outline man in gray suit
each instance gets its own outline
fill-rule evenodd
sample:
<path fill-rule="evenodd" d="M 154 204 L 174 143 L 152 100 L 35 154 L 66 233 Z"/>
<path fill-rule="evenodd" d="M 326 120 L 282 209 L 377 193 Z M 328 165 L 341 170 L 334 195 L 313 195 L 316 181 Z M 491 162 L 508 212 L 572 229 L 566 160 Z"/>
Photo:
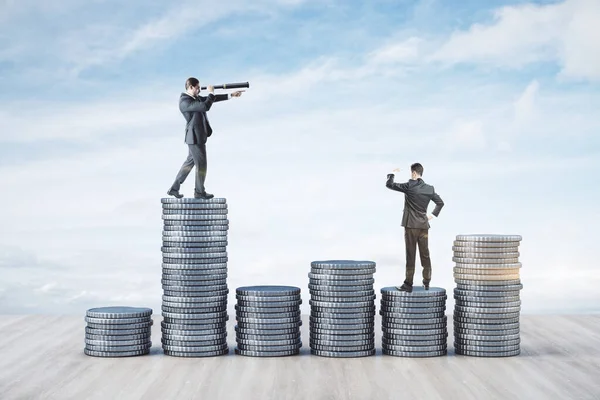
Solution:
<path fill-rule="evenodd" d="M 427 213 L 428 202 L 433 201 L 436 205 L 432 213 L 437 218 L 444 204 L 440 197 L 435 191 L 434 187 L 425 183 L 422 178 L 424 168 L 420 163 L 411 164 L 411 179 L 406 183 L 394 183 L 394 174 L 388 174 L 386 184 L 389 189 L 405 193 L 405 202 L 402 221 L 402 225 L 405 229 L 406 265 L 406 276 L 403 285 L 397 288 L 403 291 L 412 292 L 413 280 L 415 269 L 416 248 L 418 243 L 421 262 L 423 269 L 423 285 L 428 291 L 431 278 L 431 263 L 428 245 L 428 231 L 430 227 L 429 222 L 433 217 Z"/>
<path fill-rule="evenodd" d="M 207 97 L 199 96 L 200 86 L 198 79 L 190 76 L 185 83 L 186 91 L 181 94 L 179 101 L 179 108 L 186 121 L 185 136 L 185 142 L 189 147 L 189 155 L 183 164 L 167 194 L 179 198 L 184 197 L 179 192 L 180 186 L 185 180 L 194 166 L 196 167 L 195 191 L 194 196 L 196 198 L 210 199 L 215 196 L 206 192 L 204 184 L 206 176 L 207 167 L 206 144 L 207 138 L 211 136 L 212 130 L 206 115 L 214 102 L 227 100 L 233 97 L 239 97 L 243 91 L 237 91 L 230 94 L 214 95 L 214 86 L 207 86 L 209 93 Z"/>

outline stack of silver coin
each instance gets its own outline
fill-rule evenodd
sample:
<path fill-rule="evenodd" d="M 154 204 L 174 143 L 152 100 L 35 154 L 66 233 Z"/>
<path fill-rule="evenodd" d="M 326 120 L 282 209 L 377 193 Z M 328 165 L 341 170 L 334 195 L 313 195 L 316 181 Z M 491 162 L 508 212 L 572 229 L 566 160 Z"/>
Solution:
<path fill-rule="evenodd" d="M 227 254 L 226 250 L 228 226 L 226 198 L 203 199 L 185 198 L 177 199 L 165 197 L 162 201 L 164 226 L 162 251 L 163 255 L 162 274 L 163 299 L 162 306 L 162 347 L 166 355 L 182 357 L 204 357 L 228 354 L 226 323 L 228 319 L 227 310 L 227 298 L 229 291 L 227 285 Z"/>
<path fill-rule="evenodd" d="M 247 286 L 236 289 L 236 314 L 237 324 L 235 328 L 237 346 L 235 350 L 236 354 L 255 357 L 289 356 L 298 354 L 302 346 L 300 328 L 302 324 L 300 306 L 302 302 L 300 288 L 287 286 Z"/>
<path fill-rule="evenodd" d="M 380 290 L 382 295 L 380 313 L 382 317 L 382 352 L 387 355 L 405 357 L 427 357 L 442 356 L 447 354 L 447 319 L 445 315 L 447 294 L 445 289 L 431 286 L 427 291 L 422 287 L 414 287 L 411 293 L 399 290 L 395 287 L 385 287 Z"/>
<path fill-rule="evenodd" d="M 453 247 L 454 255 L 453 260 L 456 264 L 454 270 L 454 276 L 457 286 L 454 292 L 455 303 L 454 322 L 455 352 L 462 355 L 482 357 L 498 357 L 515 356 L 520 354 L 520 334 L 519 319 L 521 306 L 520 291 L 523 287 L 520 278 L 519 245 L 522 238 L 518 235 L 458 235 Z"/>
<path fill-rule="evenodd" d="M 87 310 L 85 320 L 87 324 L 85 331 L 85 344 L 84 353 L 89 356 L 104 357 L 124 357 L 145 355 L 149 353 L 152 345 L 151 338 L 152 314 L 153 310 L 149 308 L 117 306 L 109 307 L 94 308 Z"/>
<path fill-rule="evenodd" d="M 376 270 L 376 263 L 371 261 L 335 260 L 312 262 L 309 277 L 310 300 L 311 310 L 309 331 L 311 354 L 328 357 L 361 357 L 374 355 L 376 351 L 374 342 L 375 294 L 373 286 L 374 282 L 373 275 Z"/>

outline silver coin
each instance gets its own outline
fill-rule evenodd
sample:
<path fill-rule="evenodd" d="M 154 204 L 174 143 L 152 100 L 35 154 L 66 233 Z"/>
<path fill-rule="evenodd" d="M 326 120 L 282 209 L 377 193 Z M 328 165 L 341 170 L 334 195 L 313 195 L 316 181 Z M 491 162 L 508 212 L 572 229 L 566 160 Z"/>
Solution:
<path fill-rule="evenodd" d="M 396 305 L 390 306 L 387 304 L 381 304 L 380 311 L 381 313 L 390 314 L 425 314 L 440 313 L 446 311 L 446 306 L 445 304 L 438 306 L 425 308 L 419 307 L 404 307 Z"/>
<path fill-rule="evenodd" d="M 374 311 L 363 312 L 357 313 L 332 313 L 320 312 L 312 311 L 309 316 L 315 319 L 323 318 L 328 319 L 342 319 L 353 320 L 358 318 L 362 319 L 367 318 L 373 319 L 375 314 Z"/>
<path fill-rule="evenodd" d="M 338 274 L 336 275 L 332 274 L 328 274 L 316 273 L 311 272 L 307 274 L 309 278 L 314 280 L 335 281 L 335 282 L 340 281 L 363 281 L 370 282 L 374 278 L 370 275 L 355 275 L 357 274 L 345 275 Z"/>
<path fill-rule="evenodd" d="M 220 198 L 214 197 L 210 199 L 194 198 L 173 198 L 170 197 L 166 198 L 161 198 L 161 203 L 164 204 L 226 204 L 226 198 Z"/>
<path fill-rule="evenodd" d="M 516 356 L 520 354 L 520 348 L 515 350 L 502 352 L 486 352 L 476 351 L 465 349 L 455 349 L 455 353 L 458 355 L 472 356 L 481 357 L 505 357 Z"/>
<path fill-rule="evenodd" d="M 454 279 L 457 285 L 473 286 L 486 286 L 485 290 L 488 290 L 488 287 L 498 286 L 498 287 L 518 285 L 521 283 L 519 279 L 515 280 L 504 280 L 492 281 L 488 280 L 486 281 L 480 280 L 476 280 Z"/>
<path fill-rule="evenodd" d="M 275 357 L 290 356 L 299 354 L 299 349 L 290 350 L 286 351 L 256 351 L 244 350 L 235 348 L 235 354 L 244 356 L 257 357 Z"/>
<path fill-rule="evenodd" d="M 360 341 L 322 341 L 316 340 L 311 338 L 309 345 L 312 348 L 324 349 L 324 348 L 328 347 L 340 349 L 341 348 L 349 348 L 354 350 L 359 349 L 373 348 L 375 344 L 374 340 Z"/>
<path fill-rule="evenodd" d="M 325 297 L 332 297 L 336 298 L 345 297 L 354 297 L 371 296 L 375 295 L 375 289 L 360 291 L 341 291 L 319 290 L 309 289 L 309 294 L 311 295 Z"/>
<path fill-rule="evenodd" d="M 273 345 L 263 346 L 250 345 L 239 343 L 238 342 L 236 347 L 240 350 L 255 351 L 255 352 L 270 351 L 276 352 L 281 351 L 288 351 L 300 349 L 302 347 L 302 343 L 300 343 L 288 345 L 283 345 L 277 346 Z"/>
<path fill-rule="evenodd" d="M 163 304 L 160 309 L 165 312 L 176 314 L 184 314 L 189 313 L 189 314 L 212 313 L 217 313 L 224 312 L 228 309 L 226 303 L 221 303 L 221 305 L 214 305 L 210 304 L 205 307 L 198 307 L 194 308 L 186 307 L 185 308 L 169 306 Z"/>
<path fill-rule="evenodd" d="M 321 318 L 312 318 L 312 316 L 309 320 L 310 323 L 315 324 L 324 324 L 328 325 L 337 326 L 349 325 L 353 326 L 357 324 L 374 324 L 374 318 L 358 318 L 354 320 L 346 319 Z"/>
<path fill-rule="evenodd" d="M 371 306 L 369 305 L 375 304 L 373 300 L 366 301 L 352 302 L 339 302 L 337 303 L 333 302 L 319 301 L 309 300 L 309 305 L 324 308 L 351 308 L 358 307 L 356 308 Z"/>
<path fill-rule="evenodd" d="M 478 260 L 483 259 L 519 259 L 520 253 L 515 251 L 507 252 L 509 251 L 499 252 L 474 252 L 454 251 L 453 256 L 457 258 L 466 259 L 474 259 Z M 486 263 L 484 260 L 478 263 Z"/>
<path fill-rule="evenodd" d="M 103 352 L 132 352 L 150 349 L 153 343 L 149 342 L 144 344 L 139 345 L 119 346 L 114 346 L 96 345 L 86 344 L 85 349 L 92 351 Z"/>
<path fill-rule="evenodd" d="M 372 278 L 374 273 L 376 272 L 376 268 L 362 269 L 331 269 L 322 268 L 318 269 L 312 269 L 311 273 L 315 274 L 324 275 L 339 275 L 354 276 L 358 278 Z"/>
<path fill-rule="evenodd" d="M 95 351 L 95 350 L 84 349 L 84 354 L 89 356 L 114 358 L 112 357 L 127 357 L 140 356 L 149 354 L 150 349 L 145 349 L 136 351 L 120 352 Z"/>
<path fill-rule="evenodd" d="M 411 314 L 400 312 L 396 312 L 384 310 L 380 310 L 380 315 L 385 316 L 390 322 L 394 322 L 391 320 L 396 320 L 400 321 L 409 320 L 413 321 L 421 319 L 426 319 L 430 321 L 437 318 L 441 318 L 446 315 L 444 311 L 429 313 L 415 313 Z"/>
<path fill-rule="evenodd" d="M 473 253 L 477 254 L 498 253 L 512 253 L 519 252 L 519 244 L 513 245 L 506 245 L 490 247 L 483 243 L 477 243 L 461 242 L 460 246 L 455 244 L 452 248 L 454 253 Z"/>
<path fill-rule="evenodd" d="M 227 312 L 225 311 L 210 313 L 194 313 L 196 314 L 188 313 L 175 313 L 163 311 L 162 313 L 163 317 L 174 319 L 194 319 L 198 320 L 215 319 L 219 319 L 223 318 L 227 316 Z"/>
<path fill-rule="evenodd" d="M 198 333 L 192 333 L 191 331 L 197 332 L 206 331 L 218 330 L 225 329 L 226 325 L 226 319 L 216 322 L 213 320 L 199 320 L 205 322 L 200 324 L 193 321 L 175 322 L 161 321 L 161 329 L 171 332 L 190 332 L 190 334 L 200 334 Z"/>
<path fill-rule="evenodd" d="M 466 258 L 452 257 L 452 261 L 461 264 L 474 264 L 478 265 L 485 264 L 500 264 L 504 265 L 509 264 L 515 264 L 519 263 L 519 258 L 485 258 L 487 259 L 479 258 Z"/>
<path fill-rule="evenodd" d="M 311 296 L 311 300 L 317 302 L 336 303 L 359 302 L 365 302 L 372 301 L 376 299 L 376 295 L 369 296 L 365 296 L 345 297 L 335 297 L 315 296 Z"/>
<path fill-rule="evenodd" d="M 376 349 L 371 349 L 363 351 L 331 351 L 323 350 L 311 349 L 311 354 L 318 356 L 336 358 L 352 358 L 372 356 L 376 354 Z"/>
<path fill-rule="evenodd" d="M 495 341 L 476 341 L 463 339 L 459 337 L 455 337 L 454 344 L 455 347 L 459 346 L 464 348 L 467 347 L 496 348 L 495 349 L 502 347 L 511 346 L 516 346 L 520 344 L 520 339 L 507 340 Z"/>
<path fill-rule="evenodd" d="M 368 289 L 373 289 L 374 279 L 352 280 L 340 280 L 318 279 L 314 279 L 310 278 L 309 281 L 309 288 L 311 285 L 316 286 L 320 286 L 324 288 L 331 288 L 331 290 L 346 290 L 342 287 L 357 287 L 351 290 L 364 290 L 365 286 Z"/>
<path fill-rule="evenodd" d="M 516 350 L 520 348 L 519 344 L 514 345 L 498 346 L 486 346 L 464 345 L 454 343 L 455 350 L 463 350 L 481 352 L 508 352 Z"/>
<path fill-rule="evenodd" d="M 381 288 L 381 294 L 390 297 L 412 297 L 423 296 L 427 297 L 446 296 L 446 290 L 442 288 L 436 287 L 431 287 L 427 290 L 424 288 L 416 285 L 410 293 L 403 291 L 398 290 L 396 287 L 385 287 Z"/>
<path fill-rule="evenodd" d="M 225 324 L 219 328 L 212 329 L 194 330 L 188 329 L 182 330 L 166 328 L 167 327 L 161 327 L 161 331 L 163 336 L 173 336 L 196 337 L 211 337 L 217 335 L 227 335 L 227 330 Z"/>
<path fill-rule="evenodd" d="M 374 328 L 374 322 L 362 324 L 358 323 L 352 324 L 332 324 L 322 323 L 310 323 L 310 329 L 319 330 L 325 330 L 338 331 L 345 330 L 349 331 L 362 330 L 366 329 L 373 330 Z"/>
<path fill-rule="evenodd" d="M 149 338 L 126 340 L 120 340 L 116 341 L 112 340 L 94 339 L 85 338 L 86 347 L 92 347 L 90 346 L 101 347 L 113 347 L 117 348 L 123 346 L 131 346 L 150 345 L 151 347 L 151 342 Z"/>
<path fill-rule="evenodd" d="M 161 217 L 165 221 L 196 221 L 200 220 L 209 221 L 214 221 L 227 220 L 228 216 L 227 214 L 165 214 L 163 213 Z"/>
<path fill-rule="evenodd" d="M 502 269 L 518 269 L 522 268 L 522 263 L 517 261 L 515 262 L 507 262 L 491 263 L 487 261 L 483 262 L 465 263 L 457 262 L 455 265 L 456 268 L 469 269 L 481 269 L 485 270 Z"/>
<path fill-rule="evenodd" d="M 249 324 L 266 324 L 264 325 L 280 324 L 297 323 L 301 322 L 301 318 L 299 314 L 298 316 L 287 318 L 255 318 L 236 316 L 236 320 L 240 323 Z"/>
<path fill-rule="evenodd" d="M 521 273 L 519 269 L 476 269 L 462 268 L 454 267 L 452 272 L 456 275 L 512 275 Z M 481 279 L 487 279 L 486 277 Z"/>
<path fill-rule="evenodd" d="M 228 241 L 193 242 L 171 241 L 164 241 L 162 248 L 184 249 L 182 252 L 187 252 L 187 249 L 198 249 L 196 248 L 204 249 L 209 248 L 214 250 L 211 251 L 224 251 L 228 245 Z"/>
<path fill-rule="evenodd" d="M 406 301 L 402 298 L 396 297 L 382 298 L 379 304 L 391 307 L 418 308 L 426 309 L 432 307 L 438 307 L 446 305 L 447 296 L 440 296 L 439 299 L 427 301 L 422 301 L 429 298 L 420 298 L 421 301 Z"/>
<path fill-rule="evenodd" d="M 86 316 L 93 318 L 106 319 L 114 319 L 112 318 L 126 319 L 145 318 L 151 316 L 153 311 L 151 308 L 139 307 L 117 306 L 108 307 L 92 308 L 86 311 Z"/>
<path fill-rule="evenodd" d="M 262 307 L 258 306 L 256 307 L 239 305 L 237 304 L 234 306 L 236 311 L 245 313 L 266 314 L 264 315 L 270 314 L 293 313 L 297 312 L 299 310 L 299 306 L 281 307 Z"/>
<path fill-rule="evenodd" d="M 191 209 L 167 209 L 163 208 L 162 213 L 163 216 L 170 215 L 228 215 L 228 209 L 197 209 L 199 208 Z"/>
<path fill-rule="evenodd" d="M 338 307 L 333 303 L 331 303 L 335 305 L 331 306 L 324 307 L 313 305 L 310 306 L 311 312 L 324 313 L 366 313 L 370 312 L 374 313 L 376 308 L 374 302 L 369 302 L 369 304 L 365 306 L 357 307 Z"/>
<path fill-rule="evenodd" d="M 369 261 L 359 260 L 361 261 L 353 260 L 325 260 L 323 261 L 315 261 L 311 262 L 311 268 L 315 268 L 317 269 L 321 268 L 330 269 L 346 269 L 369 268 L 375 268 L 377 264 L 373 261 Z"/>
<path fill-rule="evenodd" d="M 433 357 L 444 356 L 448 354 L 446 349 L 438 351 L 428 352 L 421 352 L 411 351 L 407 352 L 397 351 L 382 349 L 382 354 L 390 356 L 403 357 L 422 358 L 429 357 Z"/>
<path fill-rule="evenodd" d="M 309 335 L 317 334 L 315 335 L 337 336 L 342 335 L 346 336 L 353 335 L 366 335 L 364 334 L 374 335 L 374 330 L 370 328 L 368 329 L 344 330 L 340 334 L 340 331 L 336 330 L 327 329 L 309 328 Z"/>
<path fill-rule="evenodd" d="M 237 300 L 237 306 L 247 308 L 245 307 L 255 308 L 259 308 L 265 310 L 262 312 L 268 312 L 268 308 L 278 308 L 276 309 L 285 308 L 291 308 L 296 309 L 302 304 L 302 300 L 281 302 L 274 302 L 276 301 L 268 302 L 251 301 Z"/>
<path fill-rule="evenodd" d="M 162 252 L 170 257 L 177 257 L 176 254 L 179 255 L 185 254 L 186 255 L 190 254 L 207 253 L 217 254 L 220 253 L 226 253 L 227 249 L 226 246 L 216 247 L 166 247 L 162 246 L 161 249 Z M 207 258 L 205 257 L 199 257 L 202 258 Z"/>
<path fill-rule="evenodd" d="M 227 346 L 227 343 L 217 345 L 201 346 L 180 346 L 162 345 L 163 350 L 181 352 L 211 352 L 224 350 Z"/>
<path fill-rule="evenodd" d="M 499 308 L 505 308 L 520 307 L 521 301 L 520 300 L 511 302 L 480 302 L 460 300 L 456 300 L 455 304 L 462 307 L 481 308 L 488 308 L 492 309 Z"/>
<path fill-rule="evenodd" d="M 479 321 L 488 320 L 505 320 L 510 319 L 519 318 L 521 312 L 501 313 L 480 313 L 470 312 L 454 311 L 454 318 L 468 318 L 472 320 L 481 320 Z"/>
<path fill-rule="evenodd" d="M 516 328 L 510 329 L 486 330 L 472 329 L 462 328 L 455 325 L 454 330 L 455 335 L 463 335 L 468 338 L 477 340 L 478 338 L 485 337 L 508 337 L 512 338 L 516 337 L 520 337 L 520 330 L 518 326 Z"/>
<path fill-rule="evenodd" d="M 521 338 L 519 333 L 514 334 L 494 335 L 476 335 L 466 334 L 458 332 L 455 332 L 455 339 L 462 343 L 469 344 L 470 343 L 464 341 L 468 340 L 476 342 L 493 342 L 511 340 L 517 340 Z"/>
<path fill-rule="evenodd" d="M 387 335 L 392 335 L 399 336 L 403 335 L 410 336 L 428 336 L 447 335 L 447 329 L 446 327 L 434 329 L 405 329 L 389 328 L 385 326 L 382 326 L 382 332 Z"/>
<path fill-rule="evenodd" d="M 447 342 L 448 334 L 432 335 L 401 335 L 385 334 L 385 332 L 382 336 L 382 343 L 384 342 L 389 344 L 404 345 L 433 345 L 445 343 Z"/>
<path fill-rule="evenodd" d="M 406 352 L 410 351 L 419 352 L 430 352 L 441 351 L 448 348 L 446 344 L 441 345 L 425 346 L 408 346 L 398 345 L 386 344 L 382 344 L 382 348 L 385 348 L 386 350 L 393 351 Z"/>
<path fill-rule="evenodd" d="M 143 327 L 139 328 L 125 329 L 110 329 L 111 327 L 106 328 L 102 327 L 101 328 L 85 327 L 85 333 L 90 335 L 107 336 L 117 336 L 140 335 L 149 335 L 151 331 L 151 325 L 149 324 Z"/>
<path fill-rule="evenodd" d="M 163 262 L 162 265 L 162 270 L 164 271 L 168 270 L 179 271 L 202 271 L 216 269 L 227 269 L 227 262 L 213 263 L 205 262 L 209 260 L 199 260 L 199 262 L 179 262 L 175 263 Z"/>
<path fill-rule="evenodd" d="M 259 285 L 257 286 L 248 286 L 238 287 L 236 290 L 236 294 L 241 296 L 256 297 L 298 297 L 302 290 L 298 287 L 292 286 L 270 285 Z"/>
<path fill-rule="evenodd" d="M 237 321 L 237 327 L 248 330 L 273 330 L 277 331 L 295 328 L 299 328 L 302 324 L 302 321 L 296 322 L 285 323 L 279 324 L 272 324 L 254 323 L 250 323 L 241 321 Z"/>
<path fill-rule="evenodd" d="M 245 346 L 267 347 L 274 346 L 292 346 L 301 344 L 300 338 L 289 339 L 277 340 L 258 340 L 248 339 L 236 338 L 236 343 Z"/>
<path fill-rule="evenodd" d="M 216 231 L 220 231 L 223 235 L 227 235 L 227 232 L 229 228 L 228 223 L 222 223 L 218 225 L 214 224 L 206 225 L 163 225 L 163 236 L 171 235 L 180 236 L 200 234 L 204 232 L 215 234 Z"/>
<path fill-rule="evenodd" d="M 242 331 L 236 331 L 235 335 L 236 339 L 253 340 L 263 341 L 280 340 L 289 340 L 296 339 L 300 338 L 301 334 L 300 329 L 298 329 L 291 333 L 271 334 L 273 330 L 263 331 L 260 333 L 246 333 Z"/>
<path fill-rule="evenodd" d="M 473 330 L 477 332 L 483 331 L 487 332 L 494 331 L 502 331 L 519 330 L 520 325 L 519 321 L 515 321 L 506 323 L 500 321 L 495 323 L 468 323 L 460 322 L 455 325 L 454 330 Z"/>
<path fill-rule="evenodd" d="M 181 287 L 192 288 L 211 286 L 215 287 L 220 286 L 226 286 L 227 282 L 227 278 L 225 277 L 220 279 L 204 280 L 173 280 L 161 279 L 162 287 L 171 290 L 178 286 Z M 188 290 L 187 288 L 183 290 Z M 195 290 L 191 289 L 189 290 Z"/>
<path fill-rule="evenodd" d="M 512 307 L 468 307 L 456 304 L 454 308 L 455 313 L 463 313 L 468 314 L 466 313 L 487 314 L 509 314 L 516 313 L 520 312 L 521 308 L 520 306 Z"/>
<path fill-rule="evenodd" d="M 197 240 L 201 241 L 206 239 L 209 240 L 213 240 L 218 238 L 220 240 L 227 240 L 228 232 L 227 230 L 198 230 L 188 231 L 170 230 L 168 231 L 163 231 L 162 234 L 163 235 L 162 240 L 175 241 L 180 240 Z"/>
<path fill-rule="evenodd" d="M 228 205 L 225 203 L 169 203 L 165 203 L 161 206 L 163 210 L 175 210 L 179 209 L 186 210 L 200 209 L 209 210 L 214 210 L 227 209 Z"/>
<path fill-rule="evenodd" d="M 224 275 L 228 273 L 227 267 L 222 268 L 204 269 L 176 269 L 162 268 L 162 274 L 164 279 L 175 279 L 172 277 L 182 277 L 180 278 L 189 277 L 193 280 L 193 277 L 199 276 Z"/>
<path fill-rule="evenodd" d="M 262 313 L 250 312 L 236 311 L 236 318 L 252 318 L 261 320 L 268 319 L 274 319 L 301 318 L 301 312 L 302 311 L 298 310 L 293 312 L 275 313 Z"/>
<path fill-rule="evenodd" d="M 194 318 L 190 315 L 188 315 L 188 318 L 174 318 L 165 316 L 163 319 L 163 322 L 173 325 L 195 325 L 202 326 L 206 328 L 210 328 L 213 323 L 215 326 L 219 326 L 218 324 L 224 323 L 229 320 L 229 316 L 218 318 L 216 317 L 211 319 L 203 318 Z"/>
<path fill-rule="evenodd" d="M 317 284 L 308 284 L 309 290 L 319 292 L 342 293 L 347 293 L 347 292 L 351 293 L 374 292 L 373 286 L 372 284 L 368 285 L 364 285 L 354 286 L 353 285 L 347 286 L 325 285 Z"/>
<path fill-rule="evenodd" d="M 86 340 L 99 341 L 114 342 L 127 341 L 142 340 L 147 340 L 151 337 L 151 333 L 149 330 L 148 332 L 141 334 L 117 335 L 92 334 L 86 332 L 85 337 Z"/>
<path fill-rule="evenodd" d="M 250 302 L 254 302 L 258 304 L 262 304 L 276 302 L 294 302 L 301 301 L 300 295 L 284 296 L 252 296 L 236 294 L 236 299 L 247 303 Z"/>
<path fill-rule="evenodd" d="M 164 350 L 164 354 L 169 356 L 180 357 L 211 357 L 225 355 L 230 351 L 226 347 L 225 349 L 214 351 L 195 352 L 183 351 L 174 351 Z"/>
<path fill-rule="evenodd" d="M 178 335 L 166 333 L 163 330 L 162 339 L 167 340 L 181 342 L 198 342 L 214 340 L 223 340 L 227 338 L 227 333 L 225 332 L 217 334 L 207 335 Z"/>
<path fill-rule="evenodd" d="M 192 219 L 184 220 L 164 219 L 163 217 L 163 230 L 168 230 L 167 227 L 176 227 L 181 230 L 185 230 L 190 227 L 195 226 L 202 226 L 207 227 L 203 230 L 208 230 L 217 229 L 217 227 L 222 226 L 228 227 L 230 222 L 226 219 Z"/>
<path fill-rule="evenodd" d="M 468 234 L 464 235 L 456 235 L 456 241 L 477 242 L 518 242 L 522 241 L 522 236 L 518 235 L 513 235 L 491 234 Z"/>
<path fill-rule="evenodd" d="M 326 342 L 327 341 L 370 341 L 374 340 L 375 336 L 374 330 L 369 332 L 361 334 L 346 334 L 343 332 L 336 332 L 332 334 L 323 334 L 312 331 L 309 334 L 310 338 L 313 339 Z"/>
<path fill-rule="evenodd" d="M 85 320 L 86 322 L 95 324 L 100 325 L 124 325 L 145 324 L 152 320 L 149 317 L 121 318 L 103 318 L 87 317 L 86 315 Z"/>
<path fill-rule="evenodd" d="M 171 346 L 185 348 L 196 348 L 194 349 L 205 347 L 216 346 L 220 346 L 227 345 L 226 339 L 215 340 L 193 341 L 179 341 L 163 339 L 161 341 L 163 347 L 166 346 Z"/>
<path fill-rule="evenodd" d="M 400 324 L 419 325 L 423 325 L 435 323 L 447 323 L 447 316 L 445 315 L 435 318 L 428 320 L 423 319 L 403 318 L 389 318 L 384 315 L 382 319 L 382 322 L 394 321 L 394 324 Z"/>
<path fill-rule="evenodd" d="M 245 335 L 281 335 L 296 334 L 300 334 L 300 327 L 298 326 L 265 330 L 260 328 L 251 328 L 241 327 L 236 325 L 235 328 L 236 334 Z"/>
<path fill-rule="evenodd" d="M 443 329 L 447 329 L 447 324 L 448 323 L 444 322 L 443 323 L 439 323 L 417 324 L 392 324 L 394 327 L 394 329 L 405 330 L 420 330 Z"/>
<path fill-rule="evenodd" d="M 374 349 L 374 343 L 373 345 L 359 346 L 346 346 L 342 347 L 330 346 L 312 345 L 310 346 L 311 350 L 323 351 L 334 352 L 358 352 L 369 351 Z"/>
<path fill-rule="evenodd" d="M 162 278 L 163 281 L 172 281 L 179 282 L 177 281 L 188 282 L 194 282 L 217 281 L 224 281 L 227 277 L 227 273 L 216 273 L 208 275 L 209 274 L 197 275 L 189 275 L 171 274 L 171 275 L 163 273 Z"/>
<path fill-rule="evenodd" d="M 463 292 L 468 295 L 476 292 L 478 296 L 485 296 L 487 293 L 491 296 L 501 296 L 505 293 L 510 293 L 507 295 L 513 296 L 515 292 L 517 292 L 523 289 L 523 284 L 517 283 L 518 284 L 499 285 L 491 286 L 487 285 L 485 286 L 479 285 L 457 284 L 457 288 L 455 289 L 455 293 L 461 294 Z M 493 291 L 494 292 L 505 292 L 503 293 L 489 293 Z"/>
<path fill-rule="evenodd" d="M 517 317 L 495 318 L 471 317 L 454 315 L 453 319 L 456 326 L 462 327 L 463 328 L 467 326 L 463 324 L 478 325 L 487 325 L 485 324 L 494 325 L 504 325 L 508 324 L 510 325 L 519 323 L 519 317 Z"/>

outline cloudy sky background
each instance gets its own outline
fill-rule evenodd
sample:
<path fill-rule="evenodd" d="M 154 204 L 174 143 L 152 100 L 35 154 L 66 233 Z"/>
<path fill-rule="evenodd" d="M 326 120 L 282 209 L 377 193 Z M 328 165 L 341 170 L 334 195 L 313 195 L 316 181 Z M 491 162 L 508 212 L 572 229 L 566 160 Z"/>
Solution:
<path fill-rule="evenodd" d="M 118 304 L 151 306 L 160 314 L 161 290 L 161 199 L 170 185 L 187 153 L 177 101 L 187 76 L 197 76 L 203 84 L 249 81 L 252 87 L 240 98 L 214 105 L 209 114 L 215 133 L 209 140 L 207 190 L 229 201 L 229 280 L 231 308 L 236 287 L 257 284 L 287 284 L 301 287 L 307 313 L 310 261 L 326 259 L 367 259 L 377 262 L 375 289 L 401 283 L 405 271 L 402 220 L 403 195 L 385 188 L 386 173 L 401 166 L 397 181 L 408 180 L 410 163 L 421 162 L 425 167 L 424 180 L 434 186 L 446 204 L 430 233 L 434 285 L 449 289 L 448 309 L 452 310 L 452 242 L 458 233 L 522 234 L 522 313 L 600 312 L 599 270 L 600 119 L 600 3 L 596 0 L 537 1 L 382 1 L 360 2 L 328 0 L 184 1 L 177 5 L 158 2 L 0 0 L 0 236 L 0 313 L 54 313 L 82 315 L 88 307 Z M 182 186 L 182 194 L 193 194 L 193 178 Z"/>

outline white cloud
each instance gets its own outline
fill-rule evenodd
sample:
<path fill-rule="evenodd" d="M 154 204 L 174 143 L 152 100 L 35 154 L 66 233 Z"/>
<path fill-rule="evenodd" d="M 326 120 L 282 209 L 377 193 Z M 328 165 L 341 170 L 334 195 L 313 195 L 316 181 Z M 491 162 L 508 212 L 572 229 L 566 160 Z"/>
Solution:
<path fill-rule="evenodd" d="M 600 2 L 593 0 L 567 0 L 562 2 L 539 5 L 529 4 L 503 7 L 494 11 L 492 23 L 476 23 L 466 31 L 457 31 L 435 52 L 427 58 L 431 61 L 447 63 L 480 63 L 503 67 L 516 68 L 532 63 L 547 61 L 556 61 L 562 68 L 560 75 L 565 78 L 596 80 L 600 79 L 600 30 L 595 22 L 600 18 Z"/>
<path fill-rule="evenodd" d="M 535 105 L 536 97 L 538 93 L 539 89 L 539 83 L 536 79 L 529 84 L 519 98 L 515 102 L 515 118 L 517 122 L 525 122 L 535 117 L 536 111 Z"/>

